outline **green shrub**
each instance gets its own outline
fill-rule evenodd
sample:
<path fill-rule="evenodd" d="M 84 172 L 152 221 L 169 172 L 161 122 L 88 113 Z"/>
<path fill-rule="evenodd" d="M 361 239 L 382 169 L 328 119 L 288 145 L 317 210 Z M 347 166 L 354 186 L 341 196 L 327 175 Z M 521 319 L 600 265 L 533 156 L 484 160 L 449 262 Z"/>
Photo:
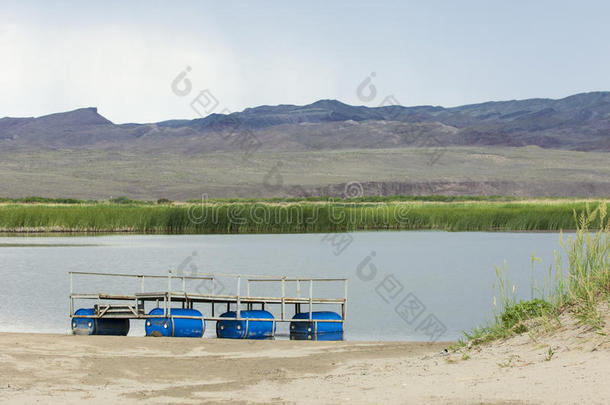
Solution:
<path fill-rule="evenodd" d="M 132 204 L 137 202 L 133 200 L 132 200 L 125 196 L 118 196 L 120 197 L 112 198 L 109 200 L 111 203 L 118 204 Z"/>
<path fill-rule="evenodd" d="M 507 308 L 506 307 L 500 317 L 500 318 L 505 327 L 512 328 L 519 323 L 523 321 L 541 316 L 548 313 L 552 310 L 552 304 L 542 299 L 537 298 L 529 301 L 522 301 Z"/>

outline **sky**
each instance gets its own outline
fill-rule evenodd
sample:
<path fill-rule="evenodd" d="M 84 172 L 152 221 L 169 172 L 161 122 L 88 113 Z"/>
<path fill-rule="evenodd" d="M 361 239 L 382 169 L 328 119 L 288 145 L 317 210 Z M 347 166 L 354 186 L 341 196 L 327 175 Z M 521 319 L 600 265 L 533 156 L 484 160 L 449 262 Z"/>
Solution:
<path fill-rule="evenodd" d="M 434 1 L 313 1 L 301 2 L 273 1 L 115 1 L 93 2 L 71 1 L 8 1 L 0 4 L 0 116 L 35 116 L 93 106 L 114 123 L 163 121 L 169 119 L 193 119 L 210 113 L 233 112 L 260 105 L 294 104 L 305 105 L 320 99 L 336 99 L 349 104 L 375 106 L 392 101 L 405 105 L 439 105 L 447 107 L 488 101 L 533 98 L 560 98 L 580 92 L 610 90 L 610 1 L 496 1 L 492 0 Z"/>

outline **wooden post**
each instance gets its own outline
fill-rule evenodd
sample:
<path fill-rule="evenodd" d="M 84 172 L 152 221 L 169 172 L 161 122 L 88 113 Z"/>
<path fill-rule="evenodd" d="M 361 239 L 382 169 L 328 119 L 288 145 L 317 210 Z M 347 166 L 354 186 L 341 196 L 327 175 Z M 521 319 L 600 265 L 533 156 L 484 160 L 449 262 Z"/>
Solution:
<path fill-rule="evenodd" d="M 282 277 L 281 283 L 282 281 L 282 288 L 281 307 L 281 319 L 284 320 L 285 318 L 285 277 Z"/>
<path fill-rule="evenodd" d="M 347 279 L 345 279 L 344 282 L 344 302 L 342 306 L 342 318 L 344 322 L 346 318 L 347 304 L 348 284 L 348 283 Z"/>
<path fill-rule="evenodd" d="M 311 322 L 312 318 L 312 306 L 313 288 L 313 281 L 311 278 L 309 281 L 309 319 Z"/>
<path fill-rule="evenodd" d="M 241 304 L 240 291 L 240 284 L 241 278 L 238 274 L 237 279 L 237 290 L 236 309 L 236 315 L 237 319 L 241 319 L 240 302 Z"/>
<path fill-rule="evenodd" d="M 73 294 L 73 275 L 70 271 L 69 275 L 70 283 L 70 315 L 71 319 L 74 314 L 74 300 L 72 296 Z"/>
<path fill-rule="evenodd" d="M 165 317 L 167 317 L 171 312 L 171 289 L 172 273 L 170 269 L 168 272 L 168 290 L 166 302 L 166 310 Z"/>

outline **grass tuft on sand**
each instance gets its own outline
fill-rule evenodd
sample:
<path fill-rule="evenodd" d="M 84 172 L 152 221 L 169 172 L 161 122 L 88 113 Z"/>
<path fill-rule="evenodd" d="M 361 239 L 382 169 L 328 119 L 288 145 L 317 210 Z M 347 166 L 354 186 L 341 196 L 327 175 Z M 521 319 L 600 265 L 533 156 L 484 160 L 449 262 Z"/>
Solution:
<path fill-rule="evenodd" d="M 568 263 L 563 263 L 562 256 L 555 250 L 555 264 L 549 267 L 544 287 L 532 286 L 540 297 L 527 301 L 515 301 L 515 285 L 511 287 L 506 277 L 506 269 L 496 268 L 498 283 L 494 287 L 494 321 L 488 326 L 475 328 L 472 332 L 465 332 L 465 339 L 460 340 L 453 348 L 468 347 L 527 332 L 533 337 L 537 332 L 551 330 L 559 326 L 561 315 L 568 314 L 573 316 L 582 324 L 587 325 L 600 334 L 604 334 L 604 315 L 601 311 L 610 300 L 610 223 L 608 215 L 605 201 L 593 208 L 587 204 L 581 212 L 574 211 L 573 216 L 577 229 L 575 235 L 566 238 L 561 233 L 560 244 Z M 532 255 L 532 271 L 537 258 Z M 552 349 L 548 355 L 549 359 L 553 356 Z"/>

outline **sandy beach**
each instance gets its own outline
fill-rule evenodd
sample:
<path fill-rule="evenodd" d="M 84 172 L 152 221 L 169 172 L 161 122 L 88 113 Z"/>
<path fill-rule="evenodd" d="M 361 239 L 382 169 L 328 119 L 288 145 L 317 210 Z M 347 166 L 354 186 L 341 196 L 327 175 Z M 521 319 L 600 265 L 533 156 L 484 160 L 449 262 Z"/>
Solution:
<path fill-rule="evenodd" d="M 263 341 L 86 336 L 0 333 L 0 391 L 3 403 L 136 403 L 161 404 L 240 403 L 245 404 L 268 403 L 362 403 L 366 404 L 423 403 L 608 403 L 610 387 L 606 382 L 610 371 L 610 344 L 607 337 L 568 325 L 551 336 L 534 340 L 526 334 L 465 352 L 440 353 L 449 343 Z"/>

